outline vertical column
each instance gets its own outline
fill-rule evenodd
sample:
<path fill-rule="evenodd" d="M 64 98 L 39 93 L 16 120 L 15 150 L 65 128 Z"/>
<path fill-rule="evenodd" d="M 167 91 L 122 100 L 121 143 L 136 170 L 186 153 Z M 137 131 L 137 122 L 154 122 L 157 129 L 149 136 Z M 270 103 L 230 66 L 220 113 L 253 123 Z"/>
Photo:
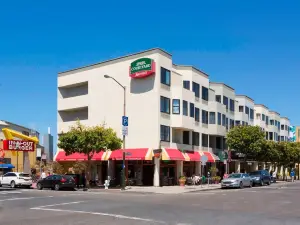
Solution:
<path fill-rule="evenodd" d="M 108 160 L 108 177 L 109 175 L 111 179 L 115 177 L 115 172 L 114 174 L 115 170 L 114 172 L 115 168 L 115 161 L 111 160 Z"/>
<path fill-rule="evenodd" d="M 99 184 L 103 185 L 101 184 L 103 184 L 102 171 L 102 163 L 101 160 L 98 166 L 97 164 L 97 170 L 98 180 Z"/>
<path fill-rule="evenodd" d="M 155 156 L 154 161 L 154 176 L 153 183 L 155 187 L 159 187 L 160 185 L 160 158 L 156 158 Z"/>
<path fill-rule="evenodd" d="M 176 161 L 176 167 L 177 175 L 177 179 L 181 176 L 183 175 L 183 161 Z"/>
<path fill-rule="evenodd" d="M 238 173 L 240 172 L 240 161 L 235 161 L 235 172 Z"/>
<path fill-rule="evenodd" d="M 195 162 L 195 173 L 196 175 L 200 175 L 201 177 L 201 162 Z"/>

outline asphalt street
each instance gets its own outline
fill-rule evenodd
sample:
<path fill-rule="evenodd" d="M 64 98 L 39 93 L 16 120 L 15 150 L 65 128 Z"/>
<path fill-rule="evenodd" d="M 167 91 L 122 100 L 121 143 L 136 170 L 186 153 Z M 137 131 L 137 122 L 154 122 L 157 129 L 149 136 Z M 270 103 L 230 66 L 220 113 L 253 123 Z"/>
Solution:
<path fill-rule="evenodd" d="M 131 225 L 167 224 L 180 225 L 230 225 L 241 224 L 245 225 L 249 224 L 262 225 L 266 224 L 271 225 L 300 225 L 300 203 L 299 198 L 300 186 L 300 182 L 291 184 L 280 186 L 276 185 L 238 190 L 224 190 L 202 191 L 192 193 L 178 194 L 146 194 L 122 192 L 114 190 L 94 192 L 70 191 L 61 191 L 59 192 L 47 190 L 40 191 L 36 190 L 26 190 L 0 191 L 0 225 L 54 225 L 84 224 Z"/>

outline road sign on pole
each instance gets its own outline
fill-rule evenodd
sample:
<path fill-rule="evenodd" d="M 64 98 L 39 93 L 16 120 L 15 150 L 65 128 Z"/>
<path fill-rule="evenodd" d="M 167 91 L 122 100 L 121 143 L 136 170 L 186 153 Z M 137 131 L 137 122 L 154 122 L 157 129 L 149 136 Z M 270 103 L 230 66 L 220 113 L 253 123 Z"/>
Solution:
<path fill-rule="evenodd" d="M 126 116 L 122 116 L 122 126 L 128 127 L 128 117 Z"/>
<path fill-rule="evenodd" d="M 128 126 L 122 126 L 122 134 L 123 136 L 127 136 L 128 134 Z"/>

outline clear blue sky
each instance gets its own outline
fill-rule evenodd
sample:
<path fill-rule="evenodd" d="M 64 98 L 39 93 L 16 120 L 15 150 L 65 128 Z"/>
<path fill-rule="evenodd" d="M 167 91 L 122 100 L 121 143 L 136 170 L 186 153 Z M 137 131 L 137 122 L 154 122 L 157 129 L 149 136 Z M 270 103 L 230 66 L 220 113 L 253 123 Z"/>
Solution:
<path fill-rule="evenodd" d="M 290 118 L 293 124 L 300 124 L 299 88 L 300 84 L 299 72 L 300 68 L 300 3 L 296 1 L 263 1 L 259 0 L 245 1 L 206 1 L 143 1 L 68 1 L 30 1 L 16 0 L 14 1 L 2 1 L 0 9 L 0 83 L 1 105 L 0 118 L 34 128 L 44 133 L 49 125 L 56 133 L 56 92 L 57 72 L 85 65 L 155 47 L 160 47 L 173 54 L 175 63 L 194 65 L 209 74 L 212 81 L 223 82 L 235 88 L 236 93 L 250 96 L 258 103 L 262 103 L 286 116 Z"/>

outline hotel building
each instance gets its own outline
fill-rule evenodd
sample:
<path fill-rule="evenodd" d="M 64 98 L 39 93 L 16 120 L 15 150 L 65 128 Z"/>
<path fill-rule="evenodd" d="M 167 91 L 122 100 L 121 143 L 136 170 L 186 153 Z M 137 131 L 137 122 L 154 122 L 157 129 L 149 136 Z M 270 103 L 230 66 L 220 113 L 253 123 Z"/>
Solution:
<path fill-rule="evenodd" d="M 58 124 L 58 133 L 67 132 L 70 126 L 78 119 L 85 125 L 92 126 L 105 123 L 116 131 L 119 137 L 122 137 L 123 95 L 125 90 L 126 98 L 126 116 L 128 116 L 128 134 L 126 138 L 126 173 L 129 178 L 133 177 L 137 179 L 136 184 L 157 186 L 175 184 L 179 176 L 184 174 L 188 175 L 206 173 L 211 165 L 218 165 L 220 175 L 225 169 L 222 156 L 227 149 L 226 144 L 226 132 L 235 125 L 260 125 L 268 134 L 268 139 L 275 140 L 286 135 L 285 130 L 280 131 L 280 124 L 289 125 L 289 119 L 280 117 L 278 113 L 269 111 L 265 106 L 255 105 L 252 99 L 244 95 L 236 95 L 234 88 L 222 83 L 210 82 L 208 74 L 194 67 L 174 64 L 170 54 L 160 49 L 149 50 L 92 65 L 63 72 L 58 74 Z M 121 150 L 110 152 L 100 153 L 95 156 L 94 174 L 102 183 L 107 175 L 120 179 L 121 159 Z M 80 155 L 66 156 L 62 150 L 58 150 L 55 157 L 56 161 L 64 162 L 84 159 L 79 159 Z M 262 114 L 269 116 L 270 128 L 257 116 Z M 161 158 L 152 157 L 154 149 L 162 149 Z M 201 157 L 207 158 L 207 163 L 203 168 L 200 162 Z"/>

